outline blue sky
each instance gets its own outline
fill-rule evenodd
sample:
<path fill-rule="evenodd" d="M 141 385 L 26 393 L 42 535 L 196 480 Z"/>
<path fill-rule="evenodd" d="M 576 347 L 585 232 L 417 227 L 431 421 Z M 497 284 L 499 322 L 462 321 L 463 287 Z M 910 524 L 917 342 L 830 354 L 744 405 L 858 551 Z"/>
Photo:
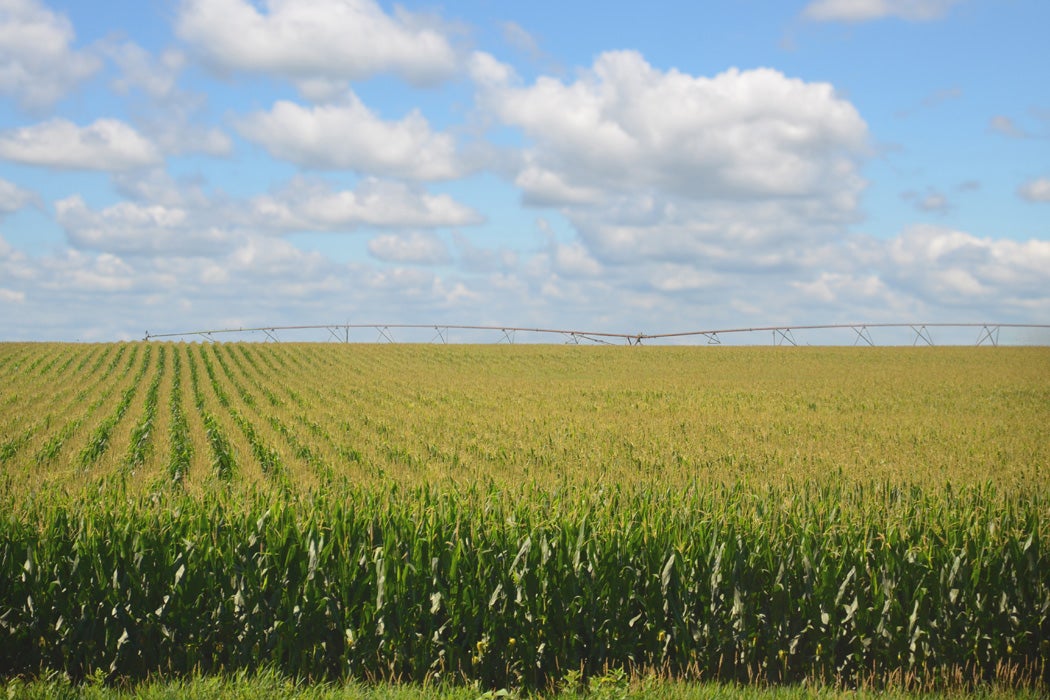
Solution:
<path fill-rule="evenodd" d="M 352 322 L 543 326 L 632 333 L 783 324 L 909 322 L 1050 323 L 1050 52 L 1045 47 L 1050 5 L 1040 0 L 851 0 L 623 3 L 379 2 L 372 0 L 119 0 L 108 2 L 0 0 L 0 340 L 111 340 L 193 329 Z"/>

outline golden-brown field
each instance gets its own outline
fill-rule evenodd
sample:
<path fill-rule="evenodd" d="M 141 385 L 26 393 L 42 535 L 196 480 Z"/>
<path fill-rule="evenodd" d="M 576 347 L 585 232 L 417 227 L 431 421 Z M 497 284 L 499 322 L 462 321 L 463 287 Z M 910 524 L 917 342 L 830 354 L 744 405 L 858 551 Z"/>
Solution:
<path fill-rule="evenodd" d="M 1050 464 L 1050 350 L 1043 348 L 626 348 L 540 346 L 200 345 L 138 343 L 105 345 L 0 345 L 0 463 L 9 494 L 92 488 L 117 480 L 136 492 L 180 486 L 198 494 L 218 479 L 237 485 L 308 489 L 346 479 L 354 483 L 394 482 L 407 485 L 492 481 L 498 484 L 538 483 L 689 484 L 698 481 L 769 483 L 839 474 L 849 479 L 886 480 L 929 485 L 992 483 L 1005 488 L 1047 480 L 1043 468 Z"/>

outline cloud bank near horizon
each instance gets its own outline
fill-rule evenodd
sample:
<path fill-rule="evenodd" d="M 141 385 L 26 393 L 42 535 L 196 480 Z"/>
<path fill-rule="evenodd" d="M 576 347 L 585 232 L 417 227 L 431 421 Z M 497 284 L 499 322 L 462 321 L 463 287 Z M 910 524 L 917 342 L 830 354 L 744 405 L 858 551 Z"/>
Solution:
<path fill-rule="evenodd" d="M 178 2 L 164 40 L 135 37 L 79 42 L 75 20 L 38 0 L 19 0 L 0 6 L 0 91 L 12 104 L 0 126 L 0 311 L 4 339 L 130 339 L 152 330 L 339 322 L 351 317 L 400 322 L 534 325 L 651 332 L 756 324 L 924 320 L 1041 322 L 1050 317 L 1050 233 L 1045 226 L 997 233 L 966 226 L 959 206 L 1003 189 L 1012 208 L 1050 210 L 1050 172 L 1031 171 L 1012 183 L 933 184 L 895 197 L 902 213 L 895 229 L 872 232 L 869 196 L 892 153 L 880 111 L 830 81 L 801 77 L 788 68 L 727 66 L 712 72 L 665 64 L 640 49 L 601 50 L 587 63 L 560 70 L 542 66 L 538 41 L 519 24 L 504 51 L 478 48 L 465 21 L 418 9 L 387 8 L 371 0 Z M 819 0 L 799 7 L 796 19 L 856 26 L 891 18 L 926 24 L 948 21 L 959 1 Z M 1039 132 L 995 109 L 980 121 L 983 136 L 1007 149 Z"/>

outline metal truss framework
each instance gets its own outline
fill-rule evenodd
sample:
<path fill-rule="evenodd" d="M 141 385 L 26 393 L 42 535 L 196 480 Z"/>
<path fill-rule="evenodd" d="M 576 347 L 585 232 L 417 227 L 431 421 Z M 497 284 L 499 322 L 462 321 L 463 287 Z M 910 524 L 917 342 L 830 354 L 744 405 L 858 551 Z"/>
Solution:
<path fill-rule="evenodd" d="M 566 343 L 617 344 L 642 345 L 644 341 L 655 341 L 694 338 L 710 345 L 722 345 L 721 336 L 732 334 L 757 333 L 772 333 L 772 345 L 798 346 L 794 332 L 815 330 L 850 329 L 855 333 L 854 345 L 875 346 L 871 329 L 910 329 L 914 334 L 912 345 L 935 345 L 930 328 L 973 328 L 978 330 L 976 345 L 999 346 L 1000 329 L 1050 329 L 1050 324 L 982 323 L 889 323 L 794 325 L 704 330 L 653 334 L 639 333 L 633 334 L 542 328 L 471 325 L 427 324 L 347 324 L 283 326 L 192 331 L 179 333 L 146 334 L 144 340 L 168 338 L 199 338 L 216 343 L 215 335 L 261 333 L 265 342 L 280 342 L 279 332 L 289 332 L 315 330 L 327 331 L 330 341 L 347 343 L 351 342 L 351 331 L 365 331 L 378 333 L 374 343 L 395 343 L 393 330 L 409 330 L 432 329 L 435 333 L 430 343 L 448 344 L 451 330 L 497 332 L 501 334 L 497 342 L 513 344 L 517 333 L 557 335 L 563 337 Z"/>

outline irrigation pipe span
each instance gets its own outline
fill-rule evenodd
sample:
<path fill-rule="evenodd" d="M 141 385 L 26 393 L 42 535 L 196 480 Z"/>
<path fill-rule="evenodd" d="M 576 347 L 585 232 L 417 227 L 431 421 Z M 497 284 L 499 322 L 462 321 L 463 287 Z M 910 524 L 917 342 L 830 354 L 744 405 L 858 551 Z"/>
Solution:
<path fill-rule="evenodd" d="M 645 341 L 655 341 L 693 338 L 704 339 L 707 344 L 721 344 L 721 335 L 771 332 L 774 345 L 799 345 L 793 333 L 800 331 L 847 329 L 853 330 L 853 344 L 875 346 L 870 329 L 909 329 L 913 332 L 912 345 L 935 345 L 930 329 L 978 329 L 976 344 L 998 346 L 1000 329 L 1050 330 L 1050 324 L 992 323 L 880 323 L 785 325 L 698 330 L 661 333 L 626 333 L 531 327 L 440 324 L 403 324 L 345 323 L 340 324 L 272 326 L 202 330 L 173 333 L 146 334 L 144 340 L 171 338 L 201 338 L 213 342 L 215 335 L 232 334 L 263 333 L 265 341 L 280 342 L 279 332 L 316 330 L 327 331 L 326 339 L 341 342 L 350 342 L 350 330 L 369 330 L 377 332 L 377 342 L 396 342 L 390 331 L 430 329 L 436 333 L 431 342 L 448 343 L 450 330 L 492 332 L 501 333 L 499 341 L 513 343 L 516 333 L 559 335 L 571 343 L 585 342 L 602 344 L 625 343 L 629 345 L 641 345 Z M 1033 344 L 1050 344 L 1050 340 Z"/>

